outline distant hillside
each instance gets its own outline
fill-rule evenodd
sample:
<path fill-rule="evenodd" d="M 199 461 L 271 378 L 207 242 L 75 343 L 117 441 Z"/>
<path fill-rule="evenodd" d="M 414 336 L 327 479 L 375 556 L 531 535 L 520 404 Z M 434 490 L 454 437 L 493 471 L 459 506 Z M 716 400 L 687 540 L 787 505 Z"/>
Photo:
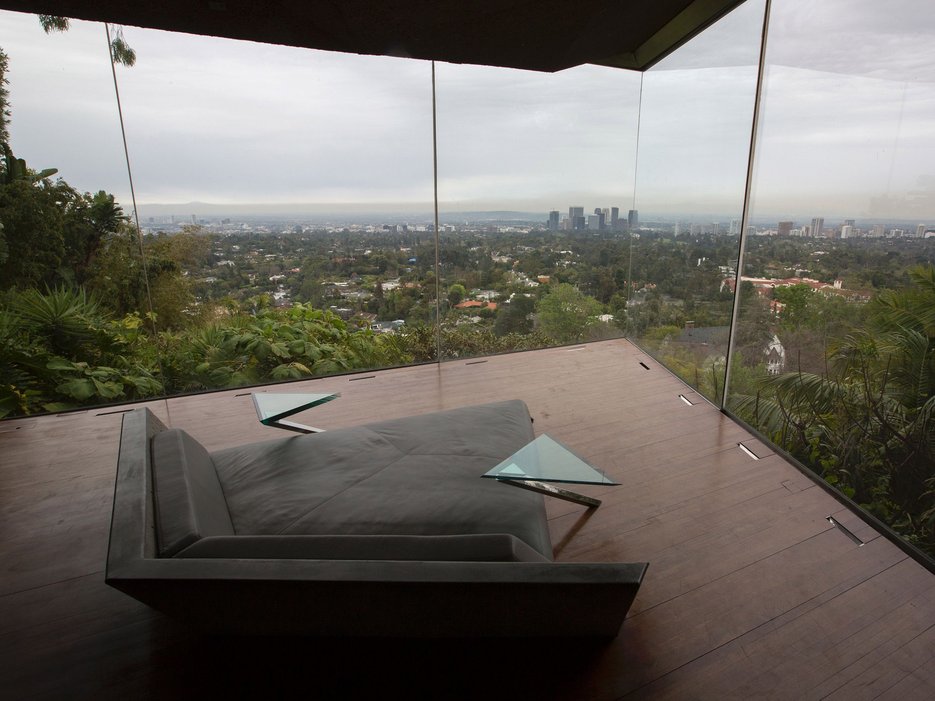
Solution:
<path fill-rule="evenodd" d="M 395 205 L 383 203 L 349 205 L 344 203 L 230 204 L 220 204 L 200 202 L 191 202 L 179 204 L 140 204 L 140 218 L 155 217 L 161 218 L 168 217 L 188 218 L 193 215 L 199 218 L 235 218 L 254 217 L 291 219 L 298 218 L 321 222 L 334 221 L 353 221 L 359 223 L 379 223 L 396 222 L 429 223 L 435 218 L 431 203 L 407 203 Z M 513 222 L 545 222 L 548 217 L 548 213 L 505 210 L 489 211 L 461 211 L 439 211 L 439 218 L 441 223 L 486 222 L 496 223 Z"/>

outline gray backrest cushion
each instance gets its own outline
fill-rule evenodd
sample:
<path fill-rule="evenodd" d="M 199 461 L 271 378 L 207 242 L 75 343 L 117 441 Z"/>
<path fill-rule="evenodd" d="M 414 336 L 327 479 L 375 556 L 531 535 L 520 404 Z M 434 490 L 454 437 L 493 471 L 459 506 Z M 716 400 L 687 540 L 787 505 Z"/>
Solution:
<path fill-rule="evenodd" d="M 237 536 L 222 536 L 203 538 L 177 553 L 177 558 L 361 560 L 492 562 L 550 562 L 547 558 L 514 536 L 506 534 L 473 534 L 450 536 L 335 535 Z"/>
<path fill-rule="evenodd" d="M 227 505 L 211 456 L 197 441 L 180 429 L 171 429 L 156 434 L 152 439 L 153 478 L 157 549 L 159 557 L 170 557 L 197 540 L 207 536 L 233 535 L 234 531 Z"/>

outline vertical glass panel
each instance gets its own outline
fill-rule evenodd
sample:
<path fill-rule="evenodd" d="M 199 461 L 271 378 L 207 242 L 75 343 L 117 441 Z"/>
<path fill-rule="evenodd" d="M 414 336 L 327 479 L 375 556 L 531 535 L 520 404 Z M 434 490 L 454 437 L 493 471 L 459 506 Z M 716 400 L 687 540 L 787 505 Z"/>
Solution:
<path fill-rule="evenodd" d="M 142 346 L 139 356 L 134 357 L 147 307 L 135 306 L 130 317 L 114 307 L 112 298 L 123 291 L 112 285 L 108 251 L 119 244 L 126 266 L 141 271 L 139 247 L 125 217 L 130 211 L 129 188 L 104 25 L 73 20 L 64 32 L 45 33 L 36 15 L 4 12 L 0 14 L 0 46 L 4 54 L 0 180 L 0 417 L 61 410 L 89 404 L 126 401 L 152 396 L 160 391 L 154 354 Z"/>
<path fill-rule="evenodd" d="M 628 249 L 625 234 L 626 213 L 632 198 L 640 74 L 628 71 L 586 65 L 552 74 L 476 66 L 437 64 L 438 146 L 443 357 L 454 358 L 611 338 L 622 334 L 618 309 L 623 311 Z"/>
<path fill-rule="evenodd" d="M 935 419 L 935 179 L 935 15 L 928 0 L 879 3 L 867 0 L 819 3 L 773 0 L 751 214 L 755 234 L 746 242 L 737 343 L 727 406 L 930 557 L 935 554 Z"/>
<path fill-rule="evenodd" d="M 719 402 L 723 391 L 732 301 L 731 280 L 737 265 L 764 9 L 763 0 L 750 0 L 648 71 L 643 79 L 636 195 L 630 226 L 632 253 L 626 321 L 629 336 L 707 398 Z"/>
<path fill-rule="evenodd" d="M 138 54 L 137 66 L 121 74 L 121 93 L 144 237 L 166 394 L 289 380 L 366 368 L 393 366 L 419 360 L 419 335 L 405 333 L 412 316 L 427 306 L 418 263 L 431 259 L 420 248 L 431 244 L 432 160 L 430 63 L 393 58 L 359 56 L 129 28 L 125 36 Z"/>

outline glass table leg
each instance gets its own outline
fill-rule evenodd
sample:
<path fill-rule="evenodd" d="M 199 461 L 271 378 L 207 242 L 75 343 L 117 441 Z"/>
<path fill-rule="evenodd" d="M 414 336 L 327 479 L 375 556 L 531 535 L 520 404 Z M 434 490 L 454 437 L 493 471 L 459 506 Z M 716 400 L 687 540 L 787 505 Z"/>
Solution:
<path fill-rule="evenodd" d="M 597 499 L 589 497 L 542 482 L 533 480 L 509 479 L 498 479 L 498 481 L 514 486 L 586 506 L 589 508 L 597 508 L 602 502 Z"/>

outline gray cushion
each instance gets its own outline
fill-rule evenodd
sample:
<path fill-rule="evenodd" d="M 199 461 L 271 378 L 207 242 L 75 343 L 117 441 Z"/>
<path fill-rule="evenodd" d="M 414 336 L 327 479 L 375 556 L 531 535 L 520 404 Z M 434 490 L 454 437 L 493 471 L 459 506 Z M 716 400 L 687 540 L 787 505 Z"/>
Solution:
<path fill-rule="evenodd" d="M 546 558 L 517 538 L 506 534 L 481 534 L 453 536 L 328 535 L 323 536 L 303 535 L 271 536 L 222 536 L 203 538 L 178 553 L 176 557 L 189 558 L 365 560 L 427 561 L 548 562 Z"/>
<path fill-rule="evenodd" d="M 369 424 L 363 426 L 243 446 L 216 452 L 212 455 L 230 510 L 231 519 L 237 535 L 332 535 L 337 534 L 404 535 L 513 534 L 547 558 L 552 554 L 542 497 L 534 493 L 508 487 L 480 476 L 535 438 L 525 403 L 513 400 Z"/>
<path fill-rule="evenodd" d="M 169 557 L 199 539 L 208 536 L 233 535 L 234 531 L 226 503 L 211 456 L 199 443 L 181 429 L 171 429 L 155 434 L 152 444 L 154 495 L 157 549 L 159 557 Z"/>

